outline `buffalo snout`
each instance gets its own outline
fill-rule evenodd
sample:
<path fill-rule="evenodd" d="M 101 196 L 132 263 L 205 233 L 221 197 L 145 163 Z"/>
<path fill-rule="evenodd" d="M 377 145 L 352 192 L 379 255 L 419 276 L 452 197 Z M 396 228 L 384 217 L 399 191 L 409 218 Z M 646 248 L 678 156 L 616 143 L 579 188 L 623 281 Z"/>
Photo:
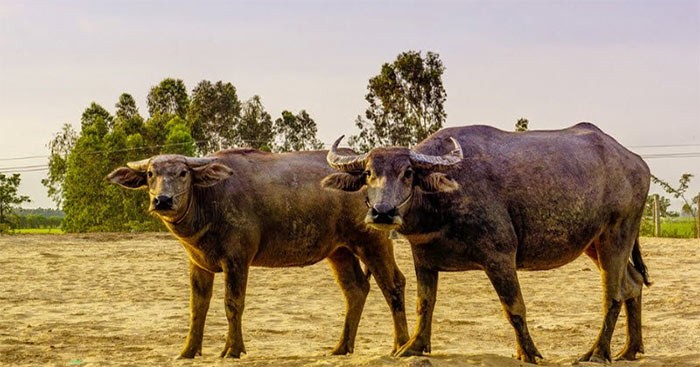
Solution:
<path fill-rule="evenodd" d="M 171 196 L 164 195 L 160 195 L 158 196 L 153 198 L 153 200 L 152 204 L 155 210 L 172 210 L 173 206 L 173 197 Z"/>
<path fill-rule="evenodd" d="M 367 216 L 365 221 L 369 224 L 382 225 L 400 225 L 402 221 L 399 215 L 397 207 L 392 207 L 381 205 L 375 205 L 368 210 Z"/>

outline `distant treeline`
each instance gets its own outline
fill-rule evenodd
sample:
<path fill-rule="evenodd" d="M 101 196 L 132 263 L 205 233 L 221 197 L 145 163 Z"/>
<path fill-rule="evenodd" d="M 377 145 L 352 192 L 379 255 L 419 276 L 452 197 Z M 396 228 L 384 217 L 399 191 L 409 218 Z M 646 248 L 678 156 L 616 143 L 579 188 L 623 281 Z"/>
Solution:
<path fill-rule="evenodd" d="M 16 209 L 14 217 L 12 220 L 14 228 L 19 228 L 39 229 L 44 228 L 60 228 L 65 215 L 62 211 L 54 209 L 36 208 L 38 209 Z"/>

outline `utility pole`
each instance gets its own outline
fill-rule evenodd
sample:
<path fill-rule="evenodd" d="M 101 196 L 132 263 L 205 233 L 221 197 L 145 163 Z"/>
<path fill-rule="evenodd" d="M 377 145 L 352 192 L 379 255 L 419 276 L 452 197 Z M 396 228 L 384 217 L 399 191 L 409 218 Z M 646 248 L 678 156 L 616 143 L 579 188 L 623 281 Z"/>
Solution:
<path fill-rule="evenodd" d="M 654 229 L 653 234 L 654 232 L 654 237 L 659 237 L 660 235 L 661 227 L 659 211 L 659 195 L 654 193 L 653 198 L 653 211 Z"/>

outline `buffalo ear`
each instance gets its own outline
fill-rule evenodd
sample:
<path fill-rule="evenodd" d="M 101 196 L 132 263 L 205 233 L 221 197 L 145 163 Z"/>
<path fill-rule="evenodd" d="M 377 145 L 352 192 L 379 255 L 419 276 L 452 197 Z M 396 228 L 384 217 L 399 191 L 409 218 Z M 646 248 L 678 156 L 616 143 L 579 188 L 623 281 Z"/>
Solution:
<path fill-rule="evenodd" d="M 423 191 L 428 192 L 451 192 L 459 189 L 460 185 L 453 179 L 446 174 L 438 172 L 433 172 L 423 176 L 417 178 L 418 185 Z"/>
<path fill-rule="evenodd" d="M 231 168 L 219 163 L 210 163 L 199 167 L 193 167 L 192 169 L 194 181 L 194 185 L 202 187 L 210 187 L 232 176 L 234 172 Z"/>
<path fill-rule="evenodd" d="M 107 177 L 110 182 L 118 185 L 128 189 L 139 189 L 146 188 L 147 184 L 146 173 L 139 171 L 126 167 L 120 167 L 111 172 Z"/>
<path fill-rule="evenodd" d="M 337 172 L 339 173 L 334 173 L 327 176 L 321 181 L 321 185 L 323 188 L 339 190 L 351 192 L 358 191 L 365 185 L 365 176 L 362 174 L 353 174 L 345 172 Z"/>

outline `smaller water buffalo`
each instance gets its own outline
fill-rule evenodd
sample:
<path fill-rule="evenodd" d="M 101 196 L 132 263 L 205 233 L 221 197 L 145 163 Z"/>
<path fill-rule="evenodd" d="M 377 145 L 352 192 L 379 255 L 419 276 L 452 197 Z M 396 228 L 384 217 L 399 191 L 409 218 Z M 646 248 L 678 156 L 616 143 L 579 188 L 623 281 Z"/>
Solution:
<path fill-rule="evenodd" d="M 211 298 L 214 274 L 222 271 L 225 277 L 225 304 L 228 327 L 226 342 L 221 357 L 238 357 L 245 352 L 241 324 L 249 266 L 281 267 L 306 266 L 327 258 L 346 299 L 346 316 L 340 340 L 332 354 L 345 354 L 353 352 L 356 333 L 369 288 L 369 273 L 373 274 L 391 309 L 394 325 L 394 351 L 409 339 L 404 306 L 404 277 L 395 263 L 391 242 L 384 233 L 368 230 L 363 221 L 365 209 L 363 195 L 348 196 L 321 190 L 320 183 L 322 178 L 333 171 L 326 164 L 326 151 L 275 154 L 246 149 L 233 149 L 219 152 L 205 158 L 192 158 L 179 155 L 158 155 L 114 170 L 108 177 L 110 181 L 129 189 L 147 189 L 150 196 L 150 211 L 157 215 L 188 252 L 191 288 L 189 332 L 180 358 L 192 358 L 197 354 L 201 355 L 204 325 Z M 358 258 L 367 266 L 368 274 L 362 271 Z"/>
<path fill-rule="evenodd" d="M 328 163 L 342 172 L 326 176 L 322 186 L 353 192 L 366 186 L 368 209 L 365 220 L 369 226 L 386 230 L 395 229 L 411 243 L 418 285 L 418 322 L 413 336 L 397 353 L 404 356 L 430 352 L 431 325 L 440 271 L 485 270 L 516 333 L 518 359 L 533 363 L 541 357 L 527 329 L 525 306 L 515 269 L 546 270 L 569 263 L 583 253 L 589 256 L 600 270 L 603 284 L 603 324 L 597 339 L 581 361 L 610 361 L 610 340 L 623 303 L 627 309 L 627 344 L 617 358 L 633 359 L 643 351 L 641 320 L 642 284 L 648 281 L 637 238 L 642 214 L 650 183 L 650 171 L 640 157 L 629 151 L 592 124 L 582 123 L 570 128 L 556 131 L 506 132 L 488 126 L 473 126 L 442 129 L 413 148 L 376 148 L 364 155 L 342 154 L 336 151 L 340 138 L 328 154 Z"/>

